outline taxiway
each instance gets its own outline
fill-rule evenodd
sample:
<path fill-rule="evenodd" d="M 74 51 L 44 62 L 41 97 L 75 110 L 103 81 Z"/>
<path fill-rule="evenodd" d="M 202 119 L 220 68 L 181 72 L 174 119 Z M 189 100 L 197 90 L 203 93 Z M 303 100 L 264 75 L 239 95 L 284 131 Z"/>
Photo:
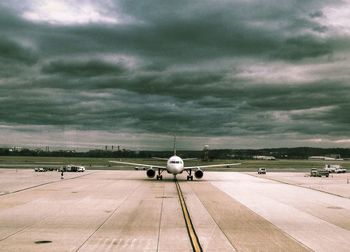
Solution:
<path fill-rule="evenodd" d="M 84 173 L 65 173 L 63 180 L 58 172 L 37 173 L 30 170 L 0 169 L 0 248 L 5 251 L 192 251 L 191 241 L 188 234 L 176 187 L 172 176 L 165 174 L 164 179 L 160 181 L 145 178 L 145 171 L 88 171 Z M 350 246 L 350 201 L 349 197 L 350 185 L 346 183 L 347 174 L 338 174 L 328 178 L 309 178 L 300 173 L 270 173 L 266 176 L 257 176 L 251 173 L 225 172 L 206 172 L 203 180 L 186 181 L 184 176 L 177 176 L 192 223 L 203 251 L 348 251 Z"/>

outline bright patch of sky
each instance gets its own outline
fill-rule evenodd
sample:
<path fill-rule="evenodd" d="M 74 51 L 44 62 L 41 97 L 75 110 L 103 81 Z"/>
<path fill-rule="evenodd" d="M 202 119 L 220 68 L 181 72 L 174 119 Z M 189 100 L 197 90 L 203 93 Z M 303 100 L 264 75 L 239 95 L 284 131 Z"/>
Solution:
<path fill-rule="evenodd" d="M 240 67 L 239 71 L 236 75 L 236 77 L 242 78 L 247 80 L 256 81 L 263 84 L 269 83 L 270 84 L 293 83 L 293 84 L 309 82 L 318 79 L 316 75 L 310 74 L 309 70 L 312 69 L 318 68 L 314 66 L 289 64 L 279 62 L 277 63 L 251 64 Z"/>
<path fill-rule="evenodd" d="M 333 31 L 339 34 L 346 35 L 350 35 L 350 3 L 349 1 L 345 1 L 341 7 L 325 7 L 323 10 L 324 17 L 322 17 L 322 22 L 329 27 Z"/>
<path fill-rule="evenodd" d="M 116 24 L 121 22 L 121 18 L 117 16 L 112 15 L 105 10 L 100 8 L 97 4 L 96 6 L 92 0 L 92 2 L 63 0 L 64 1 L 46 0 L 36 0 L 30 1 L 31 5 L 28 6 L 28 9 L 23 11 L 22 15 L 25 19 L 36 22 L 46 22 L 51 24 L 64 25 L 89 24 L 87 23 L 103 23 Z"/>

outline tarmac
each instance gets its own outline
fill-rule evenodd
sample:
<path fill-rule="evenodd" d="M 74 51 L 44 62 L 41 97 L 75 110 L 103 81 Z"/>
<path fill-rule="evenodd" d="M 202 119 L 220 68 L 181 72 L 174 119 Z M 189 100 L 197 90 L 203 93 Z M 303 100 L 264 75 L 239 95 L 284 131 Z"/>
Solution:
<path fill-rule="evenodd" d="M 0 169 L 0 251 L 193 251 L 173 176 L 165 173 L 162 181 L 146 178 L 145 171 L 87 171 L 83 173 L 65 173 L 62 180 L 60 172 L 37 172 L 27 169 Z M 350 251 L 350 185 L 348 181 L 349 174 L 336 174 L 329 177 L 315 178 L 309 177 L 304 173 L 269 173 L 263 176 L 252 173 L 226 172 L 205 172 L 202 180 L 186 181 L 185 175 L 179 175 L 178 180 L 193 226 L 203 251 Z"/>

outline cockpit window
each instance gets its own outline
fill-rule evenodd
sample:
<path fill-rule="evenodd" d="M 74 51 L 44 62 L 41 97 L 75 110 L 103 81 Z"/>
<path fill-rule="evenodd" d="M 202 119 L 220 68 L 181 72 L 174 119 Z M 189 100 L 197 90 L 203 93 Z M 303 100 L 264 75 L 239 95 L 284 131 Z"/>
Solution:
<path fill-rule="evenodd" d="M 182 162 L 177 160 L 178 161 L 172 160 L 171 159 L 170 163 L 175 164 L 182 164 Z"/>

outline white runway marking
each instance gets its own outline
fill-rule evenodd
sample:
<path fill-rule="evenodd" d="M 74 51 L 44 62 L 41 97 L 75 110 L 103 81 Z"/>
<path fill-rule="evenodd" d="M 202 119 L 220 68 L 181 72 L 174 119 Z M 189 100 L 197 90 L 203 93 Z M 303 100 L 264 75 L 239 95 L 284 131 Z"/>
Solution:
<path fill-rule="evenodd" d="M 322 214 L 322 211 L 329 211 L 329 208 L 318 209 L 318 205 L 345 207 L 347 212 L 349 210 L 350 200 L 308 189 L 280 183 L 264 179 L 256 178 L 245 174 L 235 173 L 231 173 L 226 176 L 224 181 L 216 181 L 211 183 L 223 191 L 275 225 L 294 238 L 308 247 L 316 251 L 332 251 L 335 247 L 337 251 L 349 251 L 350 243 L 350 231 L 335 225 L 315 216 Z M 222 174 L 213 174 L 213 178 L 222 179 Z M 336 209 L 334 209 L 334 215 L 337 215 Z M 316 211 L 314 215 L 309 211 Z"/>

